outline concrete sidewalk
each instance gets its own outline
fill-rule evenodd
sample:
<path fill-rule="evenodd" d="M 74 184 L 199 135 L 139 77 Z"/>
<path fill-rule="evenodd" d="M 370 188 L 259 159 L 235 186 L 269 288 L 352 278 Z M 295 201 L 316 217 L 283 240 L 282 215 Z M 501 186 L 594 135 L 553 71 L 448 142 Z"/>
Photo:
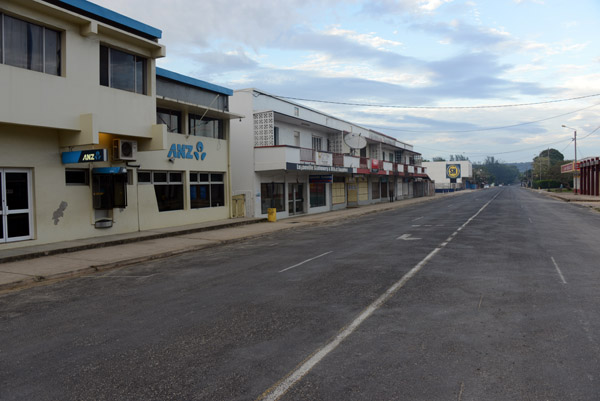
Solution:
<path fill-rule="evenodd" d="M 594 208 L 600 208 L 600 197 L 596 196 L 576 194 L 572 192 L 549 192 L 546 190 L 533 190 L 539 193 L 567 202 L 571 202 L 579 205 Z"/>
<path fill-rule="evenodd" d="M 453 193 L 382 203 L 317 214 L 304 215 L 280 220 L 276 222 L 268 222 L 264 219 L 247 218 L 226 220 L 172 228 L 101 237 L 14 249 L 0 251 L 0 292 L 28 286 L 40 282 L 53 281 L 84 274 L 89 274 L 141 262 L 170 256 L 262 236 L 283 230 L 327 223 L 440 199 L 460 195 L 472 191 L 461 191 Z"/>

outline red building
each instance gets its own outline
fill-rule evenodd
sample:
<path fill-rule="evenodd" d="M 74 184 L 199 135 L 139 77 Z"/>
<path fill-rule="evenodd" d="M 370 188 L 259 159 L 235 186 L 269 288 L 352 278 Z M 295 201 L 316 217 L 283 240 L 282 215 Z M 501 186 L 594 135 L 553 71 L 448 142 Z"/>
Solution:
<path fill-rule="evenodd" d="M 577 168 L 573 168 L 575 163 L 571 163 L 561 166 L 561 173 L 567 173 L 574 172 L 574 192 L 584 195 L 600 196 L 600 157 L 591 157 L 579 161 L 577 164 Z"/>

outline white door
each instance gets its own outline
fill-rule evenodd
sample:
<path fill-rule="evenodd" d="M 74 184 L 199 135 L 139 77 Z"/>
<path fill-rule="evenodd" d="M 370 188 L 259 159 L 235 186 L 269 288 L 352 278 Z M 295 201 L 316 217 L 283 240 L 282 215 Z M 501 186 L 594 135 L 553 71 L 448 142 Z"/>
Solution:
<path fill-rule="evenodd" d="M 1 214 L 0 223 L 0 242 L 10 242 L 32 239 L 32 218 L 31 185 L 31 174 L 30 170 L 24 169 L 0 169 L 0 197 L 1 205 L 0 210 Z"/>

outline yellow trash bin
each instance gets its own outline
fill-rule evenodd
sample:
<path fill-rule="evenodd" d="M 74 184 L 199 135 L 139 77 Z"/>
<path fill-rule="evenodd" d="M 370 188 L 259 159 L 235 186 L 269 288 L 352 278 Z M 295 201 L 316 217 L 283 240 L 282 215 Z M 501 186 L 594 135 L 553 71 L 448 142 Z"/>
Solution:
<path fill-rule="evenodd" d="M 271 222 L 276 222 L 277 219 L 276 214 L 276 208 L 269 208 L 267 209 L 268 215 L 268 221 Z"/>

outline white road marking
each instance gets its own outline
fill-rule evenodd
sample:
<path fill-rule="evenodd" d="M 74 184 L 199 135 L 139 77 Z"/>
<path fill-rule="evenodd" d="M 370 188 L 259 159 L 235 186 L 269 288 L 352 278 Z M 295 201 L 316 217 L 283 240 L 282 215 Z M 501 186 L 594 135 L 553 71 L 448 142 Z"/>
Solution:
<path fill-rule="evenodd" d="M 551 259 L 561 279 L 563 283 L 563 284 L 567 284 L 567 283 L 561 271 L 554 258 L 555 257 L 551 257 Z"/>
<path fill-rule="evenodd" d="M 411 234 L 404 234 L 397 238 L 397 240 L 409 240 L 407 241 L 416 240 L 420 240 L 421 238 L 412 237 Z"/>
<path fill-rule="evenodd" d="M 528 218 L 530 223 L 533 224 L 532 220 L 530 219 L 532 218 Z"/>
<path fill-rule="evenodd" d="M 336 349 L 339 344 L 348 337 L 368 318 L 386 302 L 413 277 L 441 250 L 454 238 L 454 233 L 445 243 L 441 244 L 433 250 L 422 260 L 365 309 L 347 326 L 340 331 L 331 341 L 315 352 L 302 362 L 295 370 L 291 372 L 284 378 L 263 393 L 257 400 L 266 401 L 275 401 L 284 395 L 287 391 L 307 374 L 315 366 L 332 351 Z M 456 234 L 465 227 L 474 219 L 494 200 L 498 197 L 499 193 L 484 205 L 460 227 L 457 229 Z"/>
<path fill-rule="evenodd" d="M 421 217 L 416 218 L 411 221 L 416 221 L 421 219 L 425 216 L 421 216 Z"/>
<path fill-rule="evenodd" d="M 333 252 L 334 251 L 330 251 L 314 257 L 306 260 L 295 265 L 291 266 L 279 271 L 279 273 L 284 272 L 291 269 L 299 266 L 316 259 L 324 256 Z"/>
<path fill-rule="evenodd" d="M 97 275 L 81 276 L 84 278 L 92 278 L 96 279 L 107 278 L 147 278 L 159 275 L 159 273 L 153 273 L 155 274 L 145 275 L 110 275 L 112 274 Z"/>
<path fill-rule="evenodd" d="M 412 227 L 421 227 L 421 225 L 412 225 Z"/>

